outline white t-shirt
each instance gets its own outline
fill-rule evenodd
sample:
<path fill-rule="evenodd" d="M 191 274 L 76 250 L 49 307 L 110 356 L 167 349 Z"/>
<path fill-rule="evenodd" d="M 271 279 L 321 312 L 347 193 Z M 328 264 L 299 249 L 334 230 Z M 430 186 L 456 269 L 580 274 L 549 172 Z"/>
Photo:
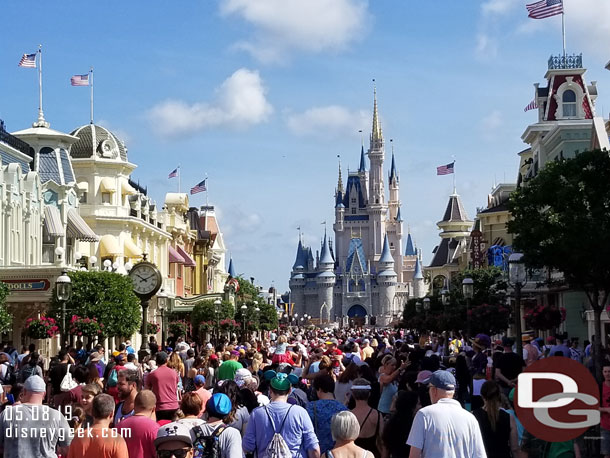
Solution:
<path fill-rule="evenodd" d="M 462 408 L 459 402 L 453 399 L 443 398 L 435 404 L 425 407 L 418 411 L 414 419 L 408 439 L 407 444 L 422 450 L 422 458 L 487 458 L 478 422 L 472 414 Z"/>

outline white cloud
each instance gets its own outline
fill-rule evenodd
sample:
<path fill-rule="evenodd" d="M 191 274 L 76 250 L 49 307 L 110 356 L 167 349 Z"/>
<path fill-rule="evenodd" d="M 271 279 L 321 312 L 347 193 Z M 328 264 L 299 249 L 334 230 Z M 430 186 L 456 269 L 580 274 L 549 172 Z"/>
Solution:
<path fill-rule="evenodd" d="M 494 110 L 481 120 L 480 125 L 483 131 L 484 137 L 488 139 L 494 139 L 497 133 L 504 124 L 502 113 L 498 110 Z"/>
<path fill-rule="evenodd" d="M 566 29 L 569 49 L 581 51 L 592 54 L 596 57 L 605 59 L 604 62 L 608 60 L 609 49 L 608 45 L 610 34 L 610 21 L 606 20 L 610 17 L 610 2 L 606 1 L 592 0 L 580 0 L 577 2 L 564 2 Z"/>
<path fill-rule="evenodd" d="M 478 57 L 483 58 L 495 58 L 498 53 L 498 44 L 496 39 L 485 33 L 478 33 L 477 38 L 476 53 Z"/>
<path fill-rule="evenodd" d="M 368 0 L 222 0 L 220 4 L 221 14 L 225 16 L 237 16 L 254 26 L 254 35 L 250 40 L 236 43 L 237 48 L 247 51 L 260 61 L 267 62 L 283 61 L 293 50 L 309 52 L 336 51 L 344 50 L 351 43 L 361 38 L 366 28 Z"/>
<path fill-rule="evenodd" d="M 213 103 L 199 102 L 190 104 L 181 100 L 167 100 L 158 104 L 148 111 L 148 116 L 158 132 L 165 136 L 172 136 L 184 134 L 192 134 L 209 128 L 222 126 L 232 128 L 241 128 L 265 122 L 274 109 L 266 99 L 266 90 L 258 72 L 241 68 L 224 81 L 216 91 L 216 99 Z"/>
<path fill-rule="evenodd" d="M 521 6 L 522 5 L 514 0 L 489 0 L 482 3 L 481 8 L 483 14 L 492 15 L 502 15 L 507 13 L 517 6 Z"/>
<path fill-rule="evenodd" d="M 365 130 L 370 120 L 370 115 L 364 110 L 351 111 L 344 107 L 336 105 L 329 105 L 331 106 L 315 107 L 311 108 L 301 113 L 289 115 L 286 120 L 288 127 L 294 134 L 302 136 L 311 135 L 325 138 L 342 135 L 356 135 L 359 129 Z"/>

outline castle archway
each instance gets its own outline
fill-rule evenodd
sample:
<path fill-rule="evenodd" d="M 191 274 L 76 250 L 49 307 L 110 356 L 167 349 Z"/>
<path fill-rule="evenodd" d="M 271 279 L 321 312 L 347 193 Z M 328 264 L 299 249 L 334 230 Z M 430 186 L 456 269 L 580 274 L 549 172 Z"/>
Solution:
<path fill-rule="evenodd" d="M 349 308 L 347 313 L 349 320 L 349 326 L 355 327 L 364 326 L 366 322 L 367 311 L 363 306 L 359 304 L 355 304 Z"/>

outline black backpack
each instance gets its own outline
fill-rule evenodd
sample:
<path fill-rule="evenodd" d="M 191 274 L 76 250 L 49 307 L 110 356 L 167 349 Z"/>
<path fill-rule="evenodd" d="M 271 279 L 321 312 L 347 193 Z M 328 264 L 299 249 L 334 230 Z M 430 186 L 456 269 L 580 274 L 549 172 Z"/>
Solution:
<path fill-rule="evenodd" d="M 37 365 L 33 366 L 28 363 L 28 364 L 21 369 L 20 378 L 20 382 L 23 383 L 31 376 L 35 374 L 36 374 L 37 370 L 36 371 Z"/>
<path fill-rule="evenodd" d="M 226 425 L 222 424 L 216 428 L 211 435 L 205 435 L 201 427 L 196 425 L 193 429 L 195 435 L 195 439 L 193 444 L 194 458 L 221 458 L 221 452 L 219 442 L 219 437 L 227 427 Z"/>
<path fill-rule="evenodd" d="M 12 365 L 7 362 L 6 363 L 2 363 L 6 366 L 6 371 L 4 376 L 2 379 L 2 384 L 7 385 L 11 385 L 11 386 L 15 384 L 17 380 L 17 376 L 15 370 L 15 369 Z"/>

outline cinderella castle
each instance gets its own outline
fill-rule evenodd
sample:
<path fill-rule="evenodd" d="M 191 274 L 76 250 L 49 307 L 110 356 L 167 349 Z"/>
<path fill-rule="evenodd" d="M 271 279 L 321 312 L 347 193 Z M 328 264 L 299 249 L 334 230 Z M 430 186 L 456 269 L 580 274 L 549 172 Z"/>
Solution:
<path fill-rule="evenodd" d="M 369 167 L 367 171 L 364 145 L 361 149 L 358 171 L 350 171 L 344 188 L 340 165 L 338 182 L 335 194 L 335 243 L 325 234 L 319 251 L 314 252 L 299 239 L 296 258 L 289 282 L 293 314 L 307 314 L 320 322 L 347 321 L 380 325 L 386 325 L 399 317 L 407 300 L 414 297 L 424 297 L 425 289 L 420 252 L 415 247 L 409 232 L 403 249 L 403 223 L 399 193 L 399 180 L 393 151 L 388 177 L 389 199 L 386 199 L 384 172 L 385 149 L 375 90 L 372 129 L 368 152 Z"/>

